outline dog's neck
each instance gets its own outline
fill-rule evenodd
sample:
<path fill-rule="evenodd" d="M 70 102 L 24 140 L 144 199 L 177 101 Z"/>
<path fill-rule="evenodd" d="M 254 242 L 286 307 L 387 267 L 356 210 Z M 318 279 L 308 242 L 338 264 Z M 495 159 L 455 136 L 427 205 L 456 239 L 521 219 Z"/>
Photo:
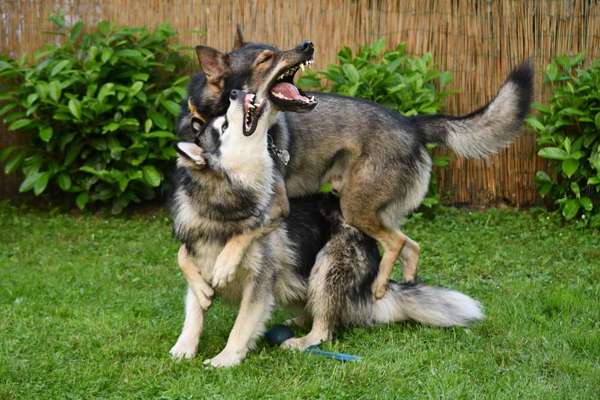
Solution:
<path fill-rule="evenodd" d="M 248 137 L 242 135 L 241 130 L 225 137 L 222 142 L 220 148 L 221 157 L 223 168 L 231 179 L 235 180 L 242 184 L 255 187 L 262 186 L 268 187 L 271 184 L 273 171 L 273 162 L 269 154 L 268 147 L 266 129 L 265 123 L 262 132 L 257 131 Z"/>

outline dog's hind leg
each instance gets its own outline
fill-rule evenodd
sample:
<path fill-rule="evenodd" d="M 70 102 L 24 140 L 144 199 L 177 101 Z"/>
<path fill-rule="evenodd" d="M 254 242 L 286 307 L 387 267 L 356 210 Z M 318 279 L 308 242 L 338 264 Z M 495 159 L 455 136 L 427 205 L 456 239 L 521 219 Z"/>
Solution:
<path fill-rule="evenodd" d="M 322 318 L 315 318 L 310 332 L 306 336 L 300 337 L 296 337 L 288 339 L 281 344 L 281 348 L 302 351 L 309 347 L 318 345 L 331 339 L 332 333 L 329 322 Z"/>
<path fill-rule="evenodd" d="M 247 353 L 254 344 L 256 339 L 264 332 L 266 323 L 270 316 L 275 303 L 274 297 L 272 291 L 268 286 L 272 281 L 269 277 L 265 277 L 266 281 L 259 283 L 257 278 L 248 274 L 247 279 L 243 292 L 239 311 L 225 347 L 219 354 L 212 358 L 204 361 L 204 365 L 209 365 L 213 367 L 230 367 L 239 364 L 245 357 Z"/>
<path fill-rule="evenodd" d="M 199 341 L 203 327 L 203 310 L 196 296 L 190 287 L 188 287 L 185 302 L 185 317 L 182 331 L 175 345 L 171 348 L 170 353 L 174 359 L 187 359 L 192 358 L 196 355 Z"/>
<path fill-rule="evenodd" d="M 379 242 L 383 248 L 383 252 L 379 267 L 378 274 L 372 285 L 372 292 L 375 299 L 381 299 L 386 292 L 388 283 L 395 261 L 401 256 L 404 263 L 403 276 L 406 282 L 411 283 L 415 281 L 419 255 L 419 245 L 408 237 L 398 229 L 386 225 L 378 210 L 369 206 L 373 204 L 367 200 L 360 201 L 353 197 L 353 193 L 344 193 L 341 199 L 341 207 L 344 218 L 347 223 L 359 229 Z M 402 217 L 398 216 L 398 220 Z"/>
<path fill-rule="evenodd" d="M 344 268 L 346 264 L 335 255 L 331 257 L 331 243 L 328 243 L 319 253 L 309 277 L 306 309 L 312 315 L 313 323 L 310 331 L 306 336 L 290 338 L 281 344 L 282 349 L 302 350 L 331 339 L 334 330 L 346 308 L 348 284 L 352 285 L 348 270 L 355 267 Z"/>

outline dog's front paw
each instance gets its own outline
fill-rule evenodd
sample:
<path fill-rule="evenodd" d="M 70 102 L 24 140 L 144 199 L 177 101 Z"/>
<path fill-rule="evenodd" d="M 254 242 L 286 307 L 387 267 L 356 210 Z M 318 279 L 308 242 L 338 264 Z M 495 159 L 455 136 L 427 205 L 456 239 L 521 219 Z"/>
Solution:
<path fill-rule="evenodd" d="M 235 259 L 225 259 L 221 257 L 218 257 L 215 263 L 214 269 L 214 273 L 212 279 L 212 287 L 223 288 L 233 280 L 239 264 L 239 260 Z"/>
<path fill-rule="evenodd" d="M 376 279 L 373 283 L 372 287 L 372 291 L 374 299 L 377 300 L 383 298 L 386 292 L 388 287 L 388 283 L 387 281 L 383 282 L 378 282 Z"/>
<path fill-rule="evenodd" d="M 175 360 L 190 359 L 195 357 L 197 352 L 197 343 L 193 340 L 185 338 L 180 338 L 176 343 L 170 350 L 171 357 Z"/>
<path fill-rule="evenodd" d="M 227 351 L 224 350 L 216 356 L 210 359 L 203 360 L 204 365 L 209 366 L 216 368 L 223 368 L 232 367 L 238 365 L 243 360 L 244 356 L 240 353 Z"/>

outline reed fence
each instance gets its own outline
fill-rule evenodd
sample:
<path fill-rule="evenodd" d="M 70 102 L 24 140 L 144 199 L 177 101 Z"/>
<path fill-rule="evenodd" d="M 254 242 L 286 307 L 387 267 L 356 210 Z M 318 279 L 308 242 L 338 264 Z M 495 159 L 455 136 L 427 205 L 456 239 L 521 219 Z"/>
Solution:
<path fill-rule="evenodd" d="M 405 41 L 409 51 L 416 54 L 431 52 L 435 61 L 442 69 L 451 71 L 454 78 L 451 87 L 461 92 L 448 98 L 445 111 L 451 113 L 466 113 L 483 104 L 493 96 L 511 68 L 526 59 L 532 60 L 537 74 L 535 96 L 538 101 L 547 98 L 548 92 L 542 81 L 542 69 L 555 55 L 585 52 L 589 59 L 600 57 L 600 0 L 529 0 L 525 1 L 461 0 L 351 0 L 220 0 L 198 1 L 170 0 L 1 0 L 0 5 L 0 52 L 16 56 L 33 51 L 52 38 L 44 33 L 52 28 L 47 16 L 63 9 L 69 21 L 82 20 L 90 25 L 106 19 L 118 24 L 153 27 L 165 21 L 177 29 L 179 42 L 191 46 L 203 43 L 223 50 L 231 49 L 236 24 L 242 25 L 246 39 L 276 44 L 282 48 L 288 48 L 309 37 L 316 45 L 316 68 L 335 62 L 335 54 L 343 44 L 354 48 L 382 37 L 391 46 Z M 469 160 L 455 158 L 449 167 L 439 172 L 439 186 L 446 203 L 487 206 L 505 203 L 516 206 L 526 206 L 539 201 L 533 178 L 535 171 L 545 168 L 545 163 L 536 156 L 535 137 L 526 130 L 512 146 L 487 160 Z M 0 175 L 0 198 L 16 193 L 16 177 Z M 10 144 L 16 139 L 0 125 L 0 146 Z"/>

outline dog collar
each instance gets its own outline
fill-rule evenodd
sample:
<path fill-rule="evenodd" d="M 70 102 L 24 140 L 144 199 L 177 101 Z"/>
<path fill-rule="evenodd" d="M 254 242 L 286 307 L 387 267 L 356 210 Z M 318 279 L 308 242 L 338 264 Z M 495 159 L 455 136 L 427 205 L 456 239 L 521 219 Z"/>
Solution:
<path fill-rule="evenodd" d="M 268 144 L 268 149 L 277 156 L 277 158 L 285 165 L 283 166 L 287 166 L 290 160 L 290 155 L 288 151 L 284 149 L 281 149 L 276 146 L 275 145 L 272 137 L 269 133 L 267 136 Z"/>

